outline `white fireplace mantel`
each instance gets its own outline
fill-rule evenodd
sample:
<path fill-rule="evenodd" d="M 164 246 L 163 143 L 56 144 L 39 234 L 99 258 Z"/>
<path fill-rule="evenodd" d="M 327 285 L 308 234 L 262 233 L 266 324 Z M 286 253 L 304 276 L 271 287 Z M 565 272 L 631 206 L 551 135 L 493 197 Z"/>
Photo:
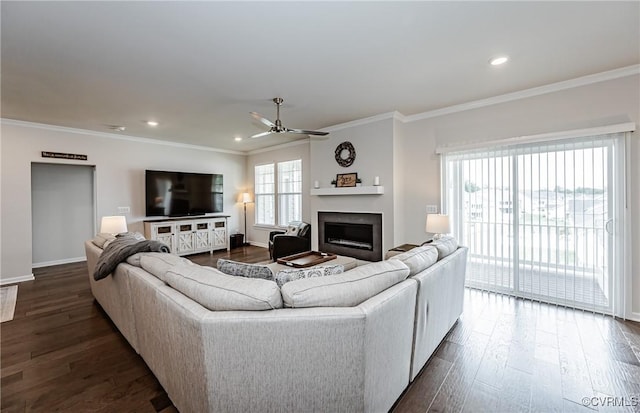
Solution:
<path fill-rule="evenodd" d="M 326 196 L 349 195 L 380 195 L 384 194 L 384 186 L 357 186 L 355 187 L 333 187 L 325 188 L 311 189 L 310 194 L 312 196 Z"/>

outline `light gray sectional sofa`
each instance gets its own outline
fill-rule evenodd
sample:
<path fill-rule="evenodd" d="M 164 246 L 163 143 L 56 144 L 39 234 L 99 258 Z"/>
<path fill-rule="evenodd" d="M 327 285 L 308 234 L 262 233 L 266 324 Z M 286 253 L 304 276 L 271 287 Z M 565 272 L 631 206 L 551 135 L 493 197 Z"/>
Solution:
<path fill-rule="evenodd" d="M 462 312 L 467 249 L 442 245 L 443 257 L 436 262 L 439 248 L 429 246 L 417 248 L 384 261 L 360 266 L 341 274 L 292 281 L 279 288 L 274 281 L 230 276 L 170 254 L 152 253 L 137 254 L 120 264 L 109 277 L 96 282 L 91 275 L 102 250 L 88 240 L 85 245 L 93 295 L 131 345 L 143 358 L 180 412 L 387 412 L 420 370 Z"/>

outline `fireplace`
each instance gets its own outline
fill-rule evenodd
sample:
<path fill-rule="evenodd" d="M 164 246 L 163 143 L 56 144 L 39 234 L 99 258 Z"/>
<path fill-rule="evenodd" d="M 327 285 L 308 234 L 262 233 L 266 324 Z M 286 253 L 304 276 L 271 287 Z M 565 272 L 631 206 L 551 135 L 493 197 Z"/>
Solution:
<path fill-rule="evenodd" d="M 368 261 L 380 261 L 382 257 L 382 214 L 376 213 L 322 212 L 318 212 L 318 247 L 320 251 L 344 255 Z"/>

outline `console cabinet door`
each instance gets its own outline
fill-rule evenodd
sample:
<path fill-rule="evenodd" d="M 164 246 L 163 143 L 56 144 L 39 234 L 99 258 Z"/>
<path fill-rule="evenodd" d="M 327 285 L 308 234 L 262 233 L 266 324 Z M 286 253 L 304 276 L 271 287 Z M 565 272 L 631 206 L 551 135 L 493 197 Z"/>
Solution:
<path fill-rule="evenodd" d="M 196 231 L 195 229 L 195 249 L 198 251 L 206 251 L 211 250 L 212 245 L 211 244 L 211 228 L 212 226 L 210 221 L 195 222 Z"/>
<path fill-rule="evenodd" d="M 213 241 L 213 248 L 215 249 L 222 248 L 226 248 L 227 243 L 226 220 L 222 220 L 214 222 Z"/>
<path fill-rule="evenodd" d="M 194 223 L 189 223 L 179 222 L 175 225 L 177 225 L 177 243 L 178 241 L 177 250 L 178 253 L 184 253 L 193 252 L 195 249 L 195 236 Z"/>
<path fill-rule="evenodd" d="M 152 224 L 150 233 L 148 236 L 150 239 L 158 241 L 163 243 L 170 247 L 170 248 L 173 253 L 175 249 L 174 234 L 174 226 L 169 223 L 165 223 L 161 224 Z"/>

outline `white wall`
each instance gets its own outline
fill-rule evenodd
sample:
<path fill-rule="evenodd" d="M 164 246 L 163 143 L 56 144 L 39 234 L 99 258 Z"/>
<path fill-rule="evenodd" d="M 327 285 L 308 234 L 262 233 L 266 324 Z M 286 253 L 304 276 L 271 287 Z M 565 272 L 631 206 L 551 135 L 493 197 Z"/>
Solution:
<path fill-rule="evenodd" d="M 41 151 L 48 151 L 88 155 L 88 161 L 71 161 L 46 158 L 46 162 L 72 164 L 96 165 L 96 187 L 97 219 L 105 215 L 116 215 L 118 206 L 130 206 L 131 212 L 127 218 L 130 230 L 143 232 L 144 206 L 144 169 L 158 169 L 210 173 L 222 173 L 224 177 L 224 214 L 231 215 L 229 228 L 240 228 L 239 222 L 242 217 L 242 205 L 238 201 L 238 193 L 246 187 L 246 156 L 201 149 L 152 143 L 147 140 L 132 141 L 106 138 L 107 134 L 94 134 L 90 132 L 7 121 L 3 120 L 0 129 L 2 135 L 1 176 L 0 182 L 1 204 L 0 210 L 2 223 L 1 244 L 0 282 L 5 283 L 31 276 L 32 249 L 31 200 L 31 162 L 42 162 Z"/>
<path fill-rule="evenodd" d="M 370 212 L 383 213 L 383 251 L 393 247 L 394 241 L 394 175 L 393 171 L 394 149 L 394 120 L 391 115 L 381 120 L 361 123 L 353 126 L 348 125 L 331 128 L 328 140 L 311 141 L 311 165 L 310 178 L 312 182 L 318 179 L 321 187 L 329 187 L 331 180 L 335 179 L 337 173 L 350 173 L 357 172 L 362 181 L 362 185 L 371 186 L 375 176 L 380 176 L 380 183 L 385 189 L 385 194 L 381 195 L 317 196 L 311 196 L 311 222 L 313 226 L 312 247 L 317 249 L 317 211 Z M 339 165 L 335 159 L 335 148 L 344 141 L 352 142 L 356 152 L 356 158 L 353 164 L 346 168 Z"/>
<path fill-rule="evenodd" d="M 640 76 L 635 75 L 504 103 L 408 123 L 404 124 L 401 149 L 405 176 L 416 177 L 414 186 L 403 191 L 405 198 L 404 209 L 400 215 L 404 217 L 403 224 L 407 242 L 418 242 L 425 238 L 424 227 L 425 205 L 429 203 L 440 204 L 440 158 L 435 153 L 436 146 L 491 140 L 559 131 L 586 128 L 633 121 L 640 128 Z M 627 223 L 632 229 L 633 259 L 632 263 L 633 285 L 633 311 L 640 316 L 640 252 L 640 198 L 640 134 L 636 131 L 632 135 L 630 148 L 631 166 L 628 176 L 631 188 L 629 202 L 633 222 Z"/>
<path fill-rule="evenodd" d="M 274 163 L 300 159 L 302 160 L 302 171 L 303 175 L 302 192 L 302 220 L 306 222 L 310 222 L 310 204 L 309 200 L 310 182 L 310 172 L 309 142 L 306 140 L 303 141 L 290 143 L 271 148 L 265 151 L 256 151 L 250 154 L 247 159 L 247 168 L 246 172 L 247 180 L 247 191 L 254 197 L 255 169 L 255 165 Z M 263 226 L 255 226 L 255 213 L 254 204 L 247 204 L 247 233 L 244 238 L 251 243 L 260 246 L 267 247 L 269 238 L 269 232 L 275 229 L 275 227 Z M 241 225 L 241 232 L 244 231 Z"/>
<path fill-rule="evenodd" d="M 404 160 L 402 157 L 405 151 L 405 146 L 407 141 L 405 138 L 405 124 L 394 118 L 393 129 L 393 134 L 394 138 L 393 143 L 393 182 L 394 196 L 393 200 L 394 206 L 394 235 L 393 246 L 398 246 L 406 243 L 407 238 L 404 225 L 404 217 L 403 213 L 406 207 L 405 202 L 407 196 L 420 187 L 419 182 L 423 182 L 424 178 L 412 175 L 404 166 Z"/>

